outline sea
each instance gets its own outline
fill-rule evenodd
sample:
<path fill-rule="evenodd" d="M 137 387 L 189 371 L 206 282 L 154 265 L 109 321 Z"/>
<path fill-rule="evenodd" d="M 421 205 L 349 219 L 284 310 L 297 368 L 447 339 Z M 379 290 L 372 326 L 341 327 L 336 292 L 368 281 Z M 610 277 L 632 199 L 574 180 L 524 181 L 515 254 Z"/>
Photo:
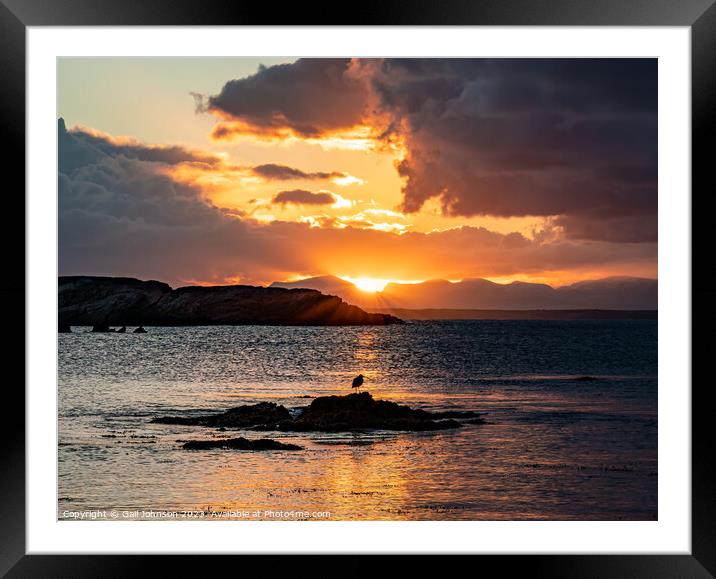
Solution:
<path fill-rule="evenodd" d="M 657 320 L 531 321 L 468 320 L 464 321 L 411 321 L 401 325 L 350 327 L 292 327 L 276 326 L 148 327 L 146 334 L 97 334 L 82 326 L 58 337 L 58 519 L 90 521 L 110 517 L 119 520 L 657 520 Z M 352 378 L 365 375 L 364 389 L 374 397 L 429 410 L 469 410 L 481 412 L 487 423 L 431 432 L 292 433 L 220 430 L 208 427 L 151 423 L 157 416 L 206 414 L 263 401 L 279 403 L 296 415 L 317 396 L 350 394 Z M 271 439 L 301 445 L 301 451 L 184 450 L 181 444 L 187 440 L 239 436 Z"/>

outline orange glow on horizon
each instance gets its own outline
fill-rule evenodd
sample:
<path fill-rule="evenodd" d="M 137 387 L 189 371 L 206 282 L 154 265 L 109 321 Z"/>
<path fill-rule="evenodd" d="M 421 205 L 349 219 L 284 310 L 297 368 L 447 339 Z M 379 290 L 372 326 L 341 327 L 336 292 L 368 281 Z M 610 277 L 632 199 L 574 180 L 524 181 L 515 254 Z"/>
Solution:
<path fill-rule="evenodd" d="M 376 293 L 382 291 L 391 280 L 365 277 L 360 277 L 358 278 L 342 278 L 351 283 L 360 290 L 369 293 Z"/>
<path fill-rule="evenodd" d="M 400 280 L 394 279 L 376 278 L 363 276 L 359 277 L 341 276 L 336 276 L 352 284 L 358 289 L 367 293 L 379 293 L 383 291 L 388 284 L 394 284 L 411 285 L 423 283 L 426 280 Z"/>
<path fill-rule="evenodd" d="M 155 165 L 154 170 L 178 182 L 196 188 L 203 200 L 231 218 L 245 221 L 261 235 L 261 228 L 274 224 L 276 233 L 266 229 L 265 239 L 289 230 L 287 224 L 302 224 L 293 230 L 301 242 L 303 266 L 300 277 L 315 277 L 312 272 L 342 272 L 335 275 L 353 284 L 363 295 L 362 300 L 389 300 L 392 293 L 387 284 L 413 284 L 431 280 L 457 281 L 481 278 L 500 284 L 519 282 L 546 284 L 557 287 L 585 280 L 619 276 L 656 278 L 656 264 L 636 258 L 619 263 L 588 263 L 555 268 L 555 255 L 541 262 L 525 255 L 540 251 L 542 243 L 535 234 L 545 227 L 545 217 L 499 217 L 487 216 L 457 217 L 446 214 L 438 198 L 431 198 L 416 212 L 407 212 L 401 204 L 403 180 L 396 170 L 396 163 L 408 153 L 401 139 L 379 140 L 376 128 L 365 124 L 313 137 L 291 134 L 256 134 L 252 127 L 233 124 L 236 133 L 226 135 L 238 149 L 230 151 L 190 149 L 194 160 Z M 297 276 L 290 271 L 267 268 L 242 274 L 249 277 L 241 281 L 231 268 L 202 280 L 191 280 L 201 285 L 245 283 L 263 285 Z M 279 191 L 299 188 L 314 194 L 330 193 L 333 203 L 278 205 L 272 201 Z M 269 162 L 296 168 L 297 177 L 272 179 L 260 177 L 251 168 Z M 128 137 L 114 137 L 87 129 L 88 133 L 117 145 L 141 145 Z M 576 251 L 579 242 L 563 243 L 564 252 Z M 326 188 L 326 181 L 340 187 L 340 194 Z M 150 149 L 164 150 L 168 147 L 148 145 Z M 549 243 L 560 242 L 560 235 Z"/>

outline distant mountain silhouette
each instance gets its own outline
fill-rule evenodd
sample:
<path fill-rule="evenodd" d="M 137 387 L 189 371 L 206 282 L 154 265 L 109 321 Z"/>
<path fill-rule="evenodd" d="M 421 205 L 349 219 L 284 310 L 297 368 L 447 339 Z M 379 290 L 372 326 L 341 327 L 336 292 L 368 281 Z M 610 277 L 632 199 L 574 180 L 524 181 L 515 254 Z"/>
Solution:
<path fill-rule="evenodd" d="M 276 287 L 290 289 L 294 288 L 309 289 L 314 289 L 323 293 L 334 295 L 341 291 L 347 291 L 351 289 L 356 290 L 358 289 L 351 283 L 338 277 L 331 275 L 324 275 L 291 282 L 274 282 L 268 287 Z"/>
<path fill-rule="evenodd" d="M 658 280 L 632 277 L 615 277 L 579 282 L 566 286 L 554 287 L 544 284 L 520 282 L 500 284 L 479 278 L 452 283 L 446 280 L 431 280 L 416 284 L 389 283 L 382 292 L 373 294 L 361 291 L 349 282 L 333 276 L 321 276 L 293 282 L 274 282 L 271 287 L 317 289 L 323 293 L 337 296 L 352 304 L 372 309 L 389 308 L 423 309 L 428 308 L 526 310 L 553 309 L 562 310 L 591 309 L 636 310 L 656 310 L 658 306 Z"/>
<path fill-rule="evenodd" d="M 293 282 L 274 282 L 269 287 L 274 288 L 297 289 L 314 289 L 326 295 L 332 295 L 340 297 L 345 301 L 355 305 L 362 304 L 361 307 L 379 307 L 384 303 L 380 295 L 373 294 L 360 290 L 352 283 L 335 276 L 329 275 L 319 276 Z"/>

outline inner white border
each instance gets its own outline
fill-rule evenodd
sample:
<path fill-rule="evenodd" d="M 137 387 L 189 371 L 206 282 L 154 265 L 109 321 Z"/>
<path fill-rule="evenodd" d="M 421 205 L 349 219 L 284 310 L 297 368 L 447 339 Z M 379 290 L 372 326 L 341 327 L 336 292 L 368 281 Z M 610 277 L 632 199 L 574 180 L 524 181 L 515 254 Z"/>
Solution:
<path fill-rule="evenodd" d="M 690 553 L 690 455 L 690 261 L 690 28 L 401 27 L 341 28 L 300 27 L 82 28 L 31 28 L 27 29 L 27 324 L 27 553 L 127 553 L 131 552 L 192 553 L 276 552 L 297 553 L 399 552 L 410 553 Z M 93 522 L 57 521 L 56 466 L 56 317 L 57 245 L 56 58 L 64 56 L 334 56 L 659 57 L 659 474 L 658 522 L 315 522 L 199 521 Z"/>

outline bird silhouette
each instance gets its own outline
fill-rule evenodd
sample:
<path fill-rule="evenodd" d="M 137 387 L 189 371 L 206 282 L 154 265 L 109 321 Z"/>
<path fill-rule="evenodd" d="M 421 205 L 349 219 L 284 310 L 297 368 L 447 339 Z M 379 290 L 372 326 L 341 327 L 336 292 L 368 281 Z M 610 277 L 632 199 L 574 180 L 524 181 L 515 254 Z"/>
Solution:
<path fill-rule="evenodd" d="M 352 384 L 352 388 L 356 388 L 358 389 L 363 385 L 364 381 L 364 377 L 361 373 L 355 378 L 353 379 Z"/>

